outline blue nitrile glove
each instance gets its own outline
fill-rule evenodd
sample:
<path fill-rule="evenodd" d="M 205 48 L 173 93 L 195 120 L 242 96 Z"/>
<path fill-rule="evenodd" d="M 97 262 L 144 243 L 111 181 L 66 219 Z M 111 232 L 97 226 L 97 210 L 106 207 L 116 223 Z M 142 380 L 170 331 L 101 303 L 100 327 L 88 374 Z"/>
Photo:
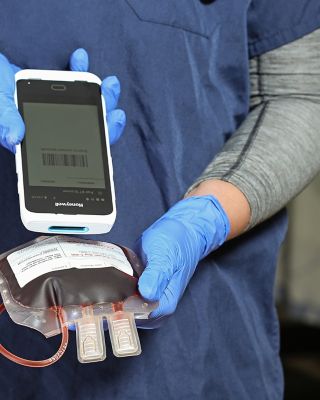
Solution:
<path fill-rule="evenodd" d="M 139 280 L 138 286 L 141 294 L 148 301 L 159 301 L 159 306 L 151 313 L 150 318 L 158 320 L 173 313 L 187 286 L 200 260 L 223 244 L 227 238 L 230 230 L 230 225 L 228 217 L 216 198 L 210 195 L 204 196 L 195 196 L 180 201 L 143 233 L 139 241 L 140 255 L 146 267 Z M 145 324 L 141 321 L 140 327 L 156 327 L 155 320 Z"/>
<path fill-rule="evenodd" d="M 138 242 L 138 251 L 146 267 L 138 282 L 138 287 L 141 294 L 148 301 L 159 301 L 159 306 L 151 314 L 149 320 L 136 320 L 137 327 L 149 329 L 158 327 L 163 319 L 174 312 L 196 268 L 199 261 L 212 251 L 216 249 L 224 243 L 230 232 L 230 225 L 228 217 L 218 201 L 215 197 L 208 195 L 206 196 L 194 196 L 180 201 L 143 233 Z M 74 331 L 74 326 L 68 328 Z M 103 329 L 108 329 L 106 324 Z"/>
<path fill-rule="evenodd" d="M 20 70 L 20 68 L 10 63 L 6 57 L 0 53 L 0 144 L 15 154 L 15 145 L 21 142 L 24 136 L 25 126 L 14 102 L 15 82 L 14 74 Z M 102 92 L 106 101 L 107 115 L 110 144 L 115 143 L 120 137 L 124 129 L 126 121 L 124 110 L 116 109 L 120 93 L 120 82 L 115 76 L 111 76 L 104 79 L 102 83 Z M 77 71 L 87 72 L 89 67 L 89 58 L 87 52 L 80 48 L 73 52 L 70 58 L 70 70 Z"/>

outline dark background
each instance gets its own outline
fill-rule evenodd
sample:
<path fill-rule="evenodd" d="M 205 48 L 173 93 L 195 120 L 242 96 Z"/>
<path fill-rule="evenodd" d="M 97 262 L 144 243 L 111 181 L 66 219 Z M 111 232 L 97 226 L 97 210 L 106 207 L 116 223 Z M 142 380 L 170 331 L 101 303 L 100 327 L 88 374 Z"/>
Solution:
<path fill-rule="evenodd" d="M 285 381 L 285 400 L 320 400 L 320 237 L 319 233 L 320 219 L 320 175 L 310 186 L 289 205 L 289 228 L 279 265 L 276 292 L 281 328 L 281 355 L 284 369 Z"/>
<path fill-rule="evenodd" d="M 320 400 L 320 328 L 306 325 L 302 323 L 287 322 L 283 321 L 281 330 L 282 336 L 281 344 L 282 350 L 281 354 L 284 369 L 285 381 L 285 400 L 300 400 L 304 399 L 309 400 Z"/>

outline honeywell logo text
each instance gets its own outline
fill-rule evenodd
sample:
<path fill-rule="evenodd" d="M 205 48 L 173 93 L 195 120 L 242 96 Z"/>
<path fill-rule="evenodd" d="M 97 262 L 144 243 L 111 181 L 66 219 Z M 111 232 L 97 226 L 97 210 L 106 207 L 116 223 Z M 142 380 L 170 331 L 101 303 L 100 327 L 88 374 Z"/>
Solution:
<path fill-rule="evenodd" d="M 74 207 L 83 207 L 83 203 L 77 203 L 65 202 L 67 203 L 63 202 L 55 202 L 55 206 L 57 207 L 61 206 Z"/>

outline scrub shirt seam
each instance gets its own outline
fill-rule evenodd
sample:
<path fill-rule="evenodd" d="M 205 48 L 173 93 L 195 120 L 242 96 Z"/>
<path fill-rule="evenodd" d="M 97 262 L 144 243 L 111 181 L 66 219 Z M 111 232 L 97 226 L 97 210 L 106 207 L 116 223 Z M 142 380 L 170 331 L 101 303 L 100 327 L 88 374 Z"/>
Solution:
<path fill-rule="evenodd" d="M 276 32 L 251 41 L 248 41 L 248 46 L 250 50 L 250 51 L 254 51 L 258 45 L 262 45 L 265 42 L 269 41 L 274 38 L 278 36 L 290 33 L 294 34 L 294 30 L 300 27 L 300 28 L 304 28 L 309 27 L 312 29 L 317 29 L 318 25 L 319 23 L 320 25 L 320 19 L 316 19 L 313 23 L 310 23 L 309 21 L 302 23 L 295 24 L 289 28 L 279 30 Z M 301 33 L 301 37 L 306 35 L 308 33 Z"/>
<path fill-rule="evenodd" d="M 246 158 L 246 156 L 249 152 L 252 146 L 262 124 L 263 123 L 266 112 L 269 105 L 269 101 L 265 102 L 260 114 L 248 138 L 237 159 L 231 168 L 222 176 L 222 180 L 226 181 L 232 177 L 241 167 Z"/>
<path fill-rule="evenodd" d="M 127 1 L 129 0 L 125 0 L 125 1 L 139 20 L 142 22 L 144 22 L 169 27 L 173 29 L 181 30 L 186 32 L 203 38 L 208 40 L 210 39 L 210 35 L 195 31 L 191 29 L 177 25 L 172 24 L 164 22 L 152 20 L 146 18 L 142 18 L 132 5 Z"/>
<path fill-rule="evenodd" d="M 295 28 L 300 26 L 302 27 L 307 26 L 310 24 L 308 23 L 305 23 L 301 24 L 296 24 L 289 28 L 278 30 L 278 31 L 268 35 L 261 37 L 263 38 L 256 39 L 252 41 L 249 41 L 249 46 L 254 45 L 257 43 L 262 42 L 262 41 L 271 39 L 276 36 L 283 33 L 292 31 Z M 320 23 L 320 18 L 319 21 Z"/>

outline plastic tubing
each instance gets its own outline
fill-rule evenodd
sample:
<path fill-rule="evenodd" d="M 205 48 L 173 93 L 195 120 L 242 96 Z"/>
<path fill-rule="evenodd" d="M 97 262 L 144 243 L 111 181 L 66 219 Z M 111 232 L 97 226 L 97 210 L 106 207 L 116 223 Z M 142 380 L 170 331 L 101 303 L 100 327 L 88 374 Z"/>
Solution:
<path fill-rule="evenodd" d="M 54 308 L 54 310 L 57 314 L 59 321 L 61 329 L 62 334 L 62 338 L 60 346 L 57 352 L 51 357 L 47 359 L 38 361 L 34 360 L 30 360 L 19 357 L 13 354 L 5 348 L 0 344 L 0 354 L 1 354 L 8 359 L 18 364 L 29 367 L 33 367 L 37 368 L 42 367 L 46 367 L 53 364 L 59 360 L 63 355 L 67 347 L 69 338 L 69 334 L 67 325 L 64 325 L 63 309 L 60 307 Z M 0 314 L 4 312 L 5 308 L 4 304 L 0 304 Z"/>

